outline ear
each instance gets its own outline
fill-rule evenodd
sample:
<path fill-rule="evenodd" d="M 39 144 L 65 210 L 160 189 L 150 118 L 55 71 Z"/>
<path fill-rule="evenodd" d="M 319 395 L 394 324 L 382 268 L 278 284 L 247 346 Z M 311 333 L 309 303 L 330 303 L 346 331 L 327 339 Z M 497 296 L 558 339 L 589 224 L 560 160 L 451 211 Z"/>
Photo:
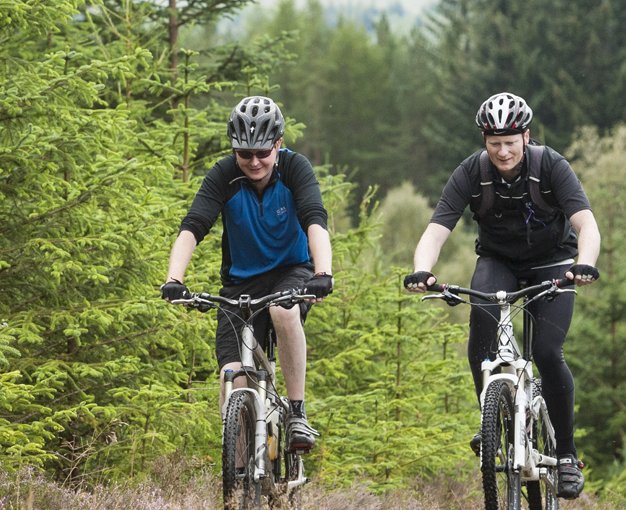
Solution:
<path fill-rule="evenodd" d="M 525 145 L 529 143 L 530 137 L 530 131 L 528 128 L 523 134 L 523 141 Z"/>

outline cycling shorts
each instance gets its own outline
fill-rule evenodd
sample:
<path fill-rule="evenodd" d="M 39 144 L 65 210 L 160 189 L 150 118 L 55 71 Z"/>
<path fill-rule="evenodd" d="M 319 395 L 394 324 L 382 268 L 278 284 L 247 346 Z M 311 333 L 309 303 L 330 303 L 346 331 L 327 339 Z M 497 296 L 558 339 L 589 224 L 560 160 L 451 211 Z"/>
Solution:
<path fill-rule="evenodd" d="M 262 275 L 248 279 L 238 284 L 224 286 L 220 291 L 220 295 L 233 299 L 238 299 L 241 294 L 248 294 L 253 299 L 277 292 L 299 288 L 314 275 L 309 265 L 294 266 L 278 268 Z M 220 370 L 225 364 L 241 361 L 240 353 L 239 338 L 241 334 L 242 324 L 239 318 L 241 312 L 238 308 L 227 305 L 221 305 L 217 313 L 216 348 L 216 355 Z M 266 309 L 256 315 L 253 321 L 255 336 L 264 349 L 270 321 L 269 311 Z M 299 303 L 301 317 L 303 324 L 310 307 L 311 303 Z"/>

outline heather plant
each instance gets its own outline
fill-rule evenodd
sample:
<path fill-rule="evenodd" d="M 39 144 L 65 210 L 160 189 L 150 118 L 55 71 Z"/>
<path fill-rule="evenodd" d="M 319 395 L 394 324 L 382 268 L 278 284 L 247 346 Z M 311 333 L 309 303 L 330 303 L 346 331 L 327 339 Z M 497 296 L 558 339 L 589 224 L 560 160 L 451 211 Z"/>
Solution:
<path fill-rule="evenodd" d="M 8 510 L 22 508 L 27 509 L 44 508 L 48 510 L 59 510 L 71 508 L 77 510 L 172 510 L 215 509 L 219 508 L 219 483 L 210 472 L 196 471 L 194 476 L 187 479 L 184 485 L 177 483 L 173 488 L 168 485 L 158 485 L 149 481 L 122 484 L 118 483 L 103 485 L 98 484 L 88 490 L 84 487 L 71 487 L 52 482 L 31 469 L 26 469 L 16 473 L 11 479 L 5 474 L 0 474 L 0 508 Z M 181 465 L 170 465 L 171 468 L 181 468 Z"/>
<path fill-rule="evenodd" d="M 174 483 L 174 490 L 164 490 L 163 486 L 148 481 L 137 484 L 130 483 L 107 486 L 98 485 L 89 491 L 79 487 L 71 489 L 51 482 L 31 471 L 26 470 L 11 478 L 0 472 L 0 508 L 8 510 L 44 508 L 48 510 L 65 510 L 69 508 L 76 510 L 216 510 L 221 508 L 219 493 L 221 488 L 219 480 L 209 473 L 199 473 L 195 477 L 187 479 L 185 484 Z M 330 489 L 314 480 L 304 487 L 302 500 L 304 510 L 341 510 L 357 508 L 364 510 L 394 510 L 398 508 L 409 510 L 463 510 L 469 507 L 479 508 L 483 504 L 479 478 L 449 477 L 436 476 L 427 478 L 415 478 L 408 488 L 392 490 L 382 495 L 373 494 L 370 490 L 367 480 L 357 482 L 350 488 Z M 613 510 L 624 507 L 618 503 L 601 501 L 584 493 L 578 501 L 560 501 L 560 507 L 564 510 Z M 181 465 L 170 465 L 179 469 Z"/>

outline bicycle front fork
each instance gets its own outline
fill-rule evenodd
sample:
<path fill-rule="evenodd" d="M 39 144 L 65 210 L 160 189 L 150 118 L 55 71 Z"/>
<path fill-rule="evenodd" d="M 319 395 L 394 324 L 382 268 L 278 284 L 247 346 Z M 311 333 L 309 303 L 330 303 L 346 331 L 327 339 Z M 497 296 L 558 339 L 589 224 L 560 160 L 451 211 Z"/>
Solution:
<path fill-rule="evenodd" d="M 263 370 L 253 371 L 243 368 L 239 370 L 226 370 L 224 373 L 224 390 L 225 394 L 224 405 L 222 416 L 224 416 L 231 397 L 235 392 L 249 392 L 253 397 L 255 413 L 255 435 L 254 446 L 255 458 L 254 465 L 255 465 L 253 478 L 255 483 L 257 483 L 266 476 L 266 452 L 268 443 L 265 400 L 267 393 L 267 372 Z M 254 382 L 255 388 L 246 387 L 240 388 L 233 388 L 234 379 L 244 375 Z"/>

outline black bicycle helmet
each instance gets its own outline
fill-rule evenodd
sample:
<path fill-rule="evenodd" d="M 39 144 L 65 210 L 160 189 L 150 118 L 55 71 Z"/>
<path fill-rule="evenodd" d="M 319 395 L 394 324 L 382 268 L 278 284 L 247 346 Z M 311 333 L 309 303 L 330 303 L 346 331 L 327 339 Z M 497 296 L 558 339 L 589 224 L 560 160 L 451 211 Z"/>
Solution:
<path fill-rule="evenodd" d="M 261 96 L 251 96 L 243 99 L 232 111 L 228 123 L 228 135 L 233 149 L 253 149 L 257 150 L 270 149 L 278 139 L 284 135 L 284 118 L 279 108 L 274 101 L 269 98 Z"/>
<path fill-rule="evenodd" d="M 481 105 L 476 116 L 476 125 L 487 135 L 502 135 L 523 133 L 528 129 L 533 117 L 533 112 L 523 98 L 507 92 L 502 92 L 492 96 Z"/>

